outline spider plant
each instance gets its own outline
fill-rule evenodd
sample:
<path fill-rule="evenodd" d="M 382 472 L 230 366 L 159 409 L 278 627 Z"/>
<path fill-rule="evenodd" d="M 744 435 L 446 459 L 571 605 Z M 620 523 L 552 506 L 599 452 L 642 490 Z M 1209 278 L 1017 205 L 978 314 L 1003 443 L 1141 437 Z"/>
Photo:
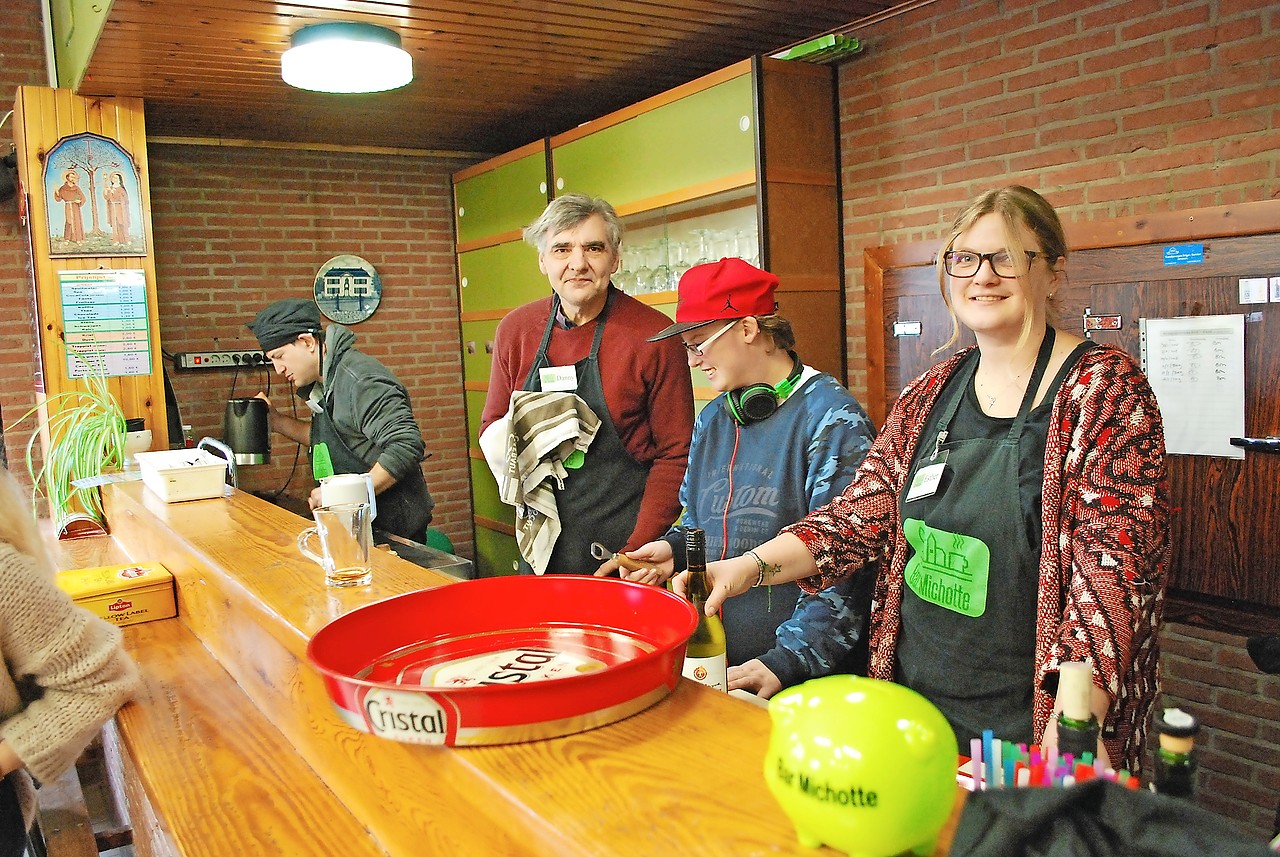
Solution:
<path fill-rule="evenodd" d="M 77 487 L 73 481 L 99 475 L 108 469 L 122 467 L 126 426 L 123 412 L 109 389 L 105 375 L 98 371 L 84 377 L 85 389 L 67 391 L 45 399 L 16 420 L 14 426 L 36 414 L 38 421 L 26 445 L 25 460 L 37 493 L 43 492 L 50 506 L 50 514 L 58 527 L 78 513 L 87 515 L 105 528 L 105 513 L 97 487 Z M 36 442 L 41 436 L 45 437 L 43 463 L 37 468 L 33 452 Z"/>

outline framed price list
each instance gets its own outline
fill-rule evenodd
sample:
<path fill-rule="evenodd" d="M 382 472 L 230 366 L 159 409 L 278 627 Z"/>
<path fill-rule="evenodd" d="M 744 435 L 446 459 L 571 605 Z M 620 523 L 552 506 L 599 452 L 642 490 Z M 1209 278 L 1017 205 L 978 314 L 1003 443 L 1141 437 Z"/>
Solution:
<path fill-rule="evenodd" d="M 81 378 L 94 374 L 109 376 L 144 376 L 150 374 L 152 365 L 145 274 L 142 269 L 60 270 L 59 277 L 68 378 Z"/>

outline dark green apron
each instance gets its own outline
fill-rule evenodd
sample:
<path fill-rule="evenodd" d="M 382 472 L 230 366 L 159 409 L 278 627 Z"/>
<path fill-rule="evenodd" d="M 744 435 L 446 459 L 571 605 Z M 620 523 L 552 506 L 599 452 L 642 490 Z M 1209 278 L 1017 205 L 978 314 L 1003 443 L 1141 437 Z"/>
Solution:
<path fill-rule="evenodd" d="M 406 476 L 376 496 L 377 515 L 373 525 L 375 530 L 392 534 L 419 543 L 425 543 L 427 527 L 431 520 L 434 503 L 430 496 L 420 467 L 414 466 Z M 310 439 L 312 450 L 321 441 L 327 445 L 335 474 L 366 473 L 375 462 L 365 462 L 344 442 L 328 413 L 331 403 L 326 396 L 324 410 L 313 410 L 310 426 Z"/>
<path fill-rule="evenodd" d="M 937 405 L 941 415 L 932 430 L 921 437 L 907 486 L 898 502 L 905 535 L 914 552 L 906 565 L 897 658 L 897 679 L 934 702 L 951 723 L 962 746 L 989 727 L 1005 741 L 1031 741 L 1036 611 L 1040 549 L 1027 532 L 1019 491 L 1019 466 L 1025 425 L 1052 352 L 1055 335 L 1052 327 L 1047 330 L 1018 413 L 1004 438 L 947 441 L 948 432 L 980 362 L 976 351 L 962 364 Z M 922 471 L 945 463 L 937 490 L 910 499 Z"/>
<path fill-rule="evenodd" d="M 574 364 L 577 378 L 576 394 L 599 416 L 600 425 L 579 469 L 570 469 L 563 486 L 555 490 L 557 510 L 562 528 L 547 566 L 546 573 L 592 574 L 600 563 L 590 555 L 590 544 L 597 540 L 612 551 L 623 549 L 635 526 L 650 469 L 631 456 L 616 431 L 605 399 L 598 358 L 598 353 L 609 310 L 616 293 L 610 286 L 605 305 L 598 317 L 590 354 Z M 539 369 L 550 366 L 547 351 L 560 309 L 560 299 L 556 294 L 541 344 L 522 388 L 527 391 L 542 391 Z M 522 573 L 533 573 L 527 563 L 522 561 L 519 566 Z"/>

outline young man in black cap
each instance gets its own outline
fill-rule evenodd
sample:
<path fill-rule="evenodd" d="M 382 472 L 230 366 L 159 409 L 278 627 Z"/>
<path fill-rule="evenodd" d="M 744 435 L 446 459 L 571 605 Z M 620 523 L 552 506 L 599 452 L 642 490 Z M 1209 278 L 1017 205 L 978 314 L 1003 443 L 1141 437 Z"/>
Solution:
<path fill-rule="evenodd" d="M 275 370 L 291 383 L 312 414 L 309 422 L 269 409 L 271 429 L 313 449 L 321 442 L 327 446 L 335 473 L 369 473 L 377 496 L 376 529 L 418 542 L 424 542 L 434 506 L 420 467 L 426 449 L 404 386 L 381 362 L 355 349 L 353 332 L 338 323 L 322 330 L 319 309 L 313 300 L 283 299 L 269 305 L 248 325 Z M 319 488 L 312 491 L 309 500 L 312 509 L 319 504 Z"/>

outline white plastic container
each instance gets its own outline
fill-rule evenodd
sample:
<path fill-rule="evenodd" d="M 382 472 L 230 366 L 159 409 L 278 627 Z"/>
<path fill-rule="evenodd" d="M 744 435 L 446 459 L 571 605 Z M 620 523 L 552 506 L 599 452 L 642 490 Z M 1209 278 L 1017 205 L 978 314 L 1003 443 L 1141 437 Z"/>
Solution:
<path fill-rule="evenodd" d="M 142 473 L 144 484 L 153 492 L 167 502 L 173 502 L 222 497 L 226 478 L 227 464 L 226 460 L 204 449 L 177 449 L 173 450 L 137 453 L 136 458 Z"/>

